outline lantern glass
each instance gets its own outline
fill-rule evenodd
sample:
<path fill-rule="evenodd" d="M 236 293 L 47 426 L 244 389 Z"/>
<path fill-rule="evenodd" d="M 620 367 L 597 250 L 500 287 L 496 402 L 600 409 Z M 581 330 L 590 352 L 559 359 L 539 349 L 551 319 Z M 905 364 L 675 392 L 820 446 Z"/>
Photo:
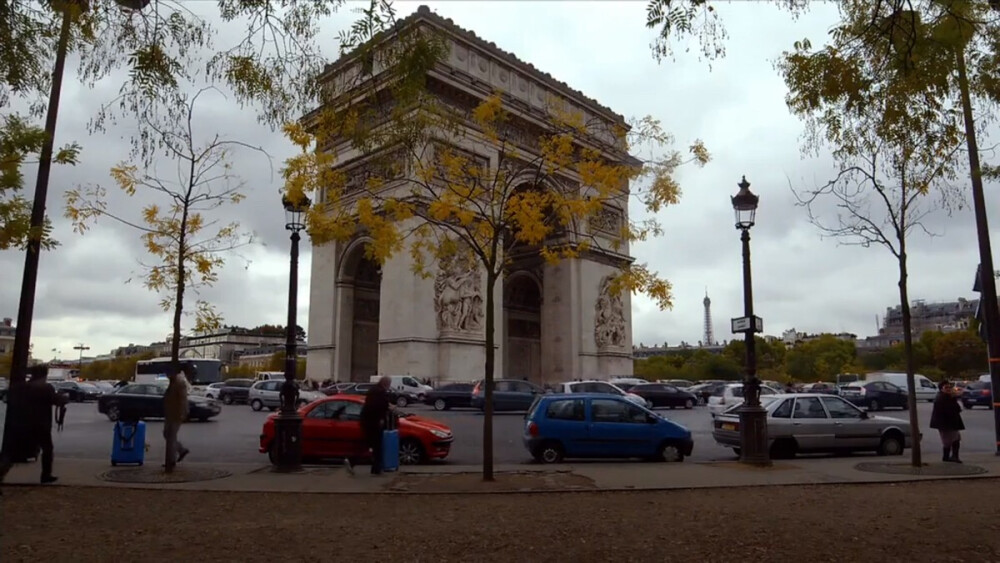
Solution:
<path fill-rule="evenodd" d="M 738 186 L 740 189 L 738 193 L 731 198 L 733 207 L 735 212 L 735 222 L 737 228 L 743 230 L 750 229 L 755 223 L 755 215 L 759 200 L 759 196 L 755 195 L 749 190 L 750 184 L 746 180 L 744 176 Z"/>
<path fill-rule="evenodd" d="M 282 199 L 283 206 L 285 210 L 286 222 L 286 229 L 294 232 L 298 232 L 305 228 L 304 220 L 304 216 L 311 203 L 309 197 L 302 195 L 302 201 L 294 202 L 285 195 Z"/>

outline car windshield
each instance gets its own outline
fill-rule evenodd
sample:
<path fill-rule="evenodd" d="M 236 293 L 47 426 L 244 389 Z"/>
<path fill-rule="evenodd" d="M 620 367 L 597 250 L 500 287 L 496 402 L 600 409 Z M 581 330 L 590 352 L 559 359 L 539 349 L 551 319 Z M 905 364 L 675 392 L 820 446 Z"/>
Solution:
<path fill-rule="evenodd" d="M 736 387 L 732 387 L 731 391 L 733 396 L 736 397 L 743 397 L 744 395 L 742 386 L 734 386 Z"/>

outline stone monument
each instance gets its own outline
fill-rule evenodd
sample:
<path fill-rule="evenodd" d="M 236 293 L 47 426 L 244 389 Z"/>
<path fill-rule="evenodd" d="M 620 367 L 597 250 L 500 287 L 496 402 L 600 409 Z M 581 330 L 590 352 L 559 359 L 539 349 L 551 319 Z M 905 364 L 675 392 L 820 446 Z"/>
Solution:
<path fill-rule="evenodd" d="M 307 376 L 311 380 L 366 381 L 374 374 L 407 375 L 439 381 L 475 381 L 483 378 L 485 358 L 485 274 L 475 264 L 459 258 L 445 260 L 428 279 L 413 274 L 410 254 L 401 251 L 379 266 L 364 256 L 365 234 L 360 231 L 352 241 L 315 246 L 312 255 Z M 610 292 L 612 276 L 630 260 L 627 241 L 613 245 L 627 219 L 627 204 L 617 205 L 608 205 L 587 224 L 589 236 L 610 242 L 581 251 L 578 256 L 552 265 L 530 250 L 511 257 L 511 263 L 494 296 L 497 345 L 495 376 L 544 383 L 632 374 L 630 295 Z M 427 77 L 428 90 L 453 107 L 472 109 L 493 92 L 502 91 L 516 142 L 526 151 L 532 150 L 532 123 L 545 116 L 547 99 L 552 95 L 566 101 L 571 110 L 604 124 L 603 130 L 626 126 L 624 117 L 422 6 L 398 24 L 397 29 L 420 26 L 445 36 L 449 53 Z M 337 93 L 351 92 L 354 69 L 364 63 L 350 53 L 327 68 L 320 82 Z M 338 150 L 338 166 L 355 186 L 365 181 L 374 166 L 361 154 Z M 471 146 L 459 138 L 443 140 L 487 162 L 495 161 L 498 153 Z M 547 178 L 552 186 L 579 186 L 578 178 Z M 411 167 L 393 166 L 392 175 L 403 186 Z M 614 136 L 601 139 L 613 144 Z"/>

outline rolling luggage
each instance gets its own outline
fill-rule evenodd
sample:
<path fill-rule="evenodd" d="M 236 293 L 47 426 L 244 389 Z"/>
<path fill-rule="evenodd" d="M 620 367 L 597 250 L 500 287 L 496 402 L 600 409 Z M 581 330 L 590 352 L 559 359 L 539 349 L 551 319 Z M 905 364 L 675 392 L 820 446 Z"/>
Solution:
<path fill-rule="evenodd" d="M 112 467 L 123 464 L 144 465 L 146 422 L 141 421 L 127 422 L 117 421 L 114 427 L 114 438 L 111 459 Z"/>
<path fill-rule="evenodd" d="M 383 430 L 382 449 L 383 447 L 383 471 L 397 471 L 399 467 L 399 434 L 398 430 Z"/>
<path fill-rule="evenodd" d="M 385 421 L 385 426 L 383 431 L 382 448 L 383 471 L 397 471 L 399 467 L 399 444 L 398 419 L 394 412 L 388 412 Z"/>

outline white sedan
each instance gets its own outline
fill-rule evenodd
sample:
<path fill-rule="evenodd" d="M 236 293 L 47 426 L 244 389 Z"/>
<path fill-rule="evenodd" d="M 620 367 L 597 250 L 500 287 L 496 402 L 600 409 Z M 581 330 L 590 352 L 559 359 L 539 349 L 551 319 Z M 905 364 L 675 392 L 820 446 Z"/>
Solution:
<path fill-rule="evenodd" d="M 743 383 L 726 384 L 708 399 L 708 409 L 713 418 L 735 405 L 743 402 Z M 778 394 L 778 391 L 762 384 L 761 389 L 761 396 Z"/>

